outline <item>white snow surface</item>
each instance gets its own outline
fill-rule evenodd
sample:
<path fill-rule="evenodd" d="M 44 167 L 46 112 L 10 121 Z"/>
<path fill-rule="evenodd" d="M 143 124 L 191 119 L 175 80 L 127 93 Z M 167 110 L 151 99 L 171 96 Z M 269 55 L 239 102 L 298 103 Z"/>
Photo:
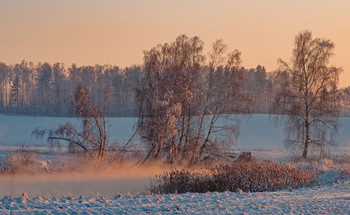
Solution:
<path fill-rule="evenodd" d="M 255 114 L 242 121 L 239 138 L 235 143 L 233 150 L 238 151 L 251 151 L 254 156 L 271 160 L 285 162 L 288 155 L 288 150 L 286 150 L 284 143 L 284 127 L 282 121 L 277 123 L 273 120 L 270 120 L 270 116 L 266 114 Z M 33 130 L 38 127 L 42 128 L 53 129 L 58 128 L 58 126 L 64 124 L 69 121 L 76 125 L 79 125 L 77 118 L 57 117 L 19 116 L 0 115 L 0 159 L 9 151 L 22 145 L 26 146 L 30 146 L 43 151 L 48 150 L 46 138 L 41 139 L 37 139 L 30 137 Z M 126 143 L 132 135 L 137 118 L 129 117 L 111 117 L 107 119 L 108 123 L 108 132 L 111 140 L 115 140 L 122 144 Z M 350 154 L 350 117 L 340 117 L 340 126 L 336 141 L 336 146 L 330 148 L 331 152 L 338 153 L 346 153 Z"/>
<path fill-rule="evenodd" d="M 230 192 L 216 193 L 193 193 L 160 195 L 144 194 L 146 188 L 149 184 L 149 177 L 134 177 L 110 178 L 106 179 L 90 178 L 71 180 L 69 175 L 64 181 L 43 179 L 41 180 L 11 179 L 0 177 L 0 214 L 136 214 L 285 214 L 350 214 L 350 180 L 346 178 L 337 179 L 333 166 L 329 168 L 326 162 L 325 171 L 317 186 L 284 191 L 253 193 L 234 193 Z M 284 137 L 283 124 L 276 124 L 269 120 L 269 115 L 254 115 L 247 121 L 243 121 L 240 137 L 236 143 L 240 151 L 252 151 L 253 155 L 259 157 L 277 161 L 286 161 L 288 153 L 283 143 Z M 68 121 L 78 122 L 73 118 L 46 117 L 12 116 L 0 115 L 0 151 L 2 156 L 23 144 L 41 150 L 47 150 L 46 141 L 42 140 L 31 139 L 31 133 L 36 127 L 55 128 Z M 136 118 L 109 118 L 110 126 L 110 136 L 124 144 L 133 133 L 133 126 L 136 121 Z M 336 146 L 330 149 L 333 153 L 350 154 L 350 118 L 340 118 L 341 124 Z"/>
<path fill-rule="evenodd" d="M 78 121 L 76 118 L 60 117 L 23 116 L 0 115 L 0 145 L 3 146 L 8 145 L 12 146 L 17 145 L 46 146 L 47 144 L 45 139 L 39 140 L 31 137 L 31 133 L 36 127 L 54 129 L 63 124 L 69 121 L 78 126 Z M 277 123 L 273 120 L 270 120 L 270 116 L 266 114 L 255 114 L 250 117 L 245 118 L 241 123 L 240 134 L 239 138 L 237 142 L 239 147 L 247 149 L 256 149 L 259 147 L 264 149 L 285 150 L 283 142 L 284 140 L 284 132 L 283 119 Z M 122 143 L 127 142 L 133 133 L 135 124 L 137 122 L 137 118 L 131 117 L 109 117 L 107 120 L 109 134 L 111 138 L 117 140 Z M 345 146 L 350 147 L 350 134 L 349 130 L 350 124 L 350 117 L 340 117 L 340 127 L 337 139 L 338 146 Z"/>
<path fill-rule="evenodd" d="M 350 197 L 350 191 L 349 180 L 336 184 L 297 189 L 293 191 L 287 191 L 252 193 L 238 193 L 226 192 L 220 193 L 216 192 L 210 193 L 193 193 L 162 195 L 119 195 L 113 198 L 106 198 L 99 196 L 86 198 L 82 197 L 76 198 L 72 197 L 60 198 L 46 198 L 40 197 L 32 198 L 28 198 L 25 194 L 16 198 L 6 197 L 0 200 L 0 212 L 7 214 L 11 213 L 18 214 L 350 214 L 350 209 L 349 205 Z"/>

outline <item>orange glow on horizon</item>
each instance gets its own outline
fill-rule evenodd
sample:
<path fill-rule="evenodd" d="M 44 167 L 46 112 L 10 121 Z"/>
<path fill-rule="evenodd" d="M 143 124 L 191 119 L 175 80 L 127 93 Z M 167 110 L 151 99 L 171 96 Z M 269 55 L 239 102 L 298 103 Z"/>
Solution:
<path fill-rule="evenodd" d="M 38 0 L 34 1 L 6 0 L 0 2 L 0 24 L 1 28 L 0 41 L 0 61 L 9 64 L 14 64 L 24 60 L 36 62 L 62 62 L 69 66 L 73 63 L 80 65 L 111 64 L 123 67 L 135 64 L 142 64 L 143 50 L 147 50 L 160 43 L 171 42 L 179 35 L 198 36 L 204 41 L 207 53 L 211 44 L 217 39 L 222 38 L 229 46 L 230 50 L 237 49 L 242 52 L 242 65 L 248 68 L 255 67 L 259 64 L 266 67 L 267 71 L 277 70 L 277 58 L 288 60 L 291 56 L 295 35 L 302 30 L 312 30 L 314 37 L 328 38 L 336 44 L 335 53 L 331 63 L 345 70 L 340 77 L 340 87 L 350 86 L 350 62 L 349 58 L 350 42 L 350 1 L 346 0 L 329 1 L 325 0 L 293 1 L 268 0 L 264 1 L 256 0 L 241 1 L 237 0 L 223 0 L 213 1 L 209 0 L 177 1 L 152 0 L 146 1 L 139 0 L 121 1 L 104 0 L 100 1 L 85 0 L 69 1 L 52 1 Z"/>

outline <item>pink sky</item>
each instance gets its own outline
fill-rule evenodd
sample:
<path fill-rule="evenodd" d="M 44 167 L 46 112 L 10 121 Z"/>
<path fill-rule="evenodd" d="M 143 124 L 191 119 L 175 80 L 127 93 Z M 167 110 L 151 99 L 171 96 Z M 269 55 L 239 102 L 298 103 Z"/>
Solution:
<path fill-rule="evenodd" d="M 142 64 L 143 50 L 147 50 L 160 43 L 173 41 L 178 35 L 199 36 L 205 43 L 207 53 L 211 44 L 217 39 L 222 38 L 229 45 L 230 49 L 239 49 L 242 53 L 242 65 L 249 68 L 255 67 L 259 64 L 265 66 L 269 72 L 278 69 L 277 59 L 282 58 L 288 60 L 291 56 L 294 39 L 295 35 L 302 30 L 311 30 L 315 37 L 329 38 L 336 44 L 335 55 L 330 62 L 344 70 L 340 77 L 340 87 L 350 86 L 350 0 L 295 0 L 291 1 L 283 0 L 179 0 L 175 1 L 165 0 L 127 0 L 123 1 L 115 0 L 32 0 L 0 0 L 0 61 L 10 64 L 19 63 L 22 59 L 37 62 L 62 62 L 69 66 L 73 63 L 80 65 L 109 64 L 118 65 L 122 67 L 134 64 Z"/>

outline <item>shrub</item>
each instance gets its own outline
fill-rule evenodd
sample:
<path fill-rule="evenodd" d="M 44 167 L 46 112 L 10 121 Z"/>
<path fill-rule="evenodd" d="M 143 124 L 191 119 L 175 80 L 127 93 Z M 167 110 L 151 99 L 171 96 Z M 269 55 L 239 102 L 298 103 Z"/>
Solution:
<path fill-rule="evenodd" d="M 0 172 L 5 173 L 9 173 L 28 172 L 40 172 L 47 171 L 46 167 L 45 166 L 39 159 L 41 153 L 33 150 L 27 149 L 26 148 L 22 146 L 21 148 L 6 156 L 4 160 L 1 162 L 0 167 Z"/>
<path fill-rule="evenodd" d="M 245 192 L 252 192 L 273 191 L 290 188 L 295 188 L 314 185 L 316 182 L 316 175 L 313 170 L 305 169 L 298 169 L 285 164 L 264 161 L 262 162 L 240 162 L 224 165 L 220 165 L 210 168 L 198 170 L 174 170 L 158 175 L 151 180 L 151 184 L 150 191 L 154 193 L 174 193 L 197 192 L 203 193 L 206 192 L 220 192 L 229 191 L 236 192 L 241 190 Z"/>

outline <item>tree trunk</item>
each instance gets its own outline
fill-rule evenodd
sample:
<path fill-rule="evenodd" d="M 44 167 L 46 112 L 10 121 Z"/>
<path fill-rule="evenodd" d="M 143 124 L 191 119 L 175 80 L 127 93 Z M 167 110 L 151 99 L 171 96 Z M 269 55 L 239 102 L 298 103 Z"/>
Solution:
<path fill-rule="evenodd" d="M 309 118 L 307 115 L 305 122 L 305 130 L 306 128 L 305 134 L 306 136 L 304 144 L 304 148 L 302 156 L 305 160 L 306 159 L 308 151 L 308 148 L 310 140 L 310 129 Z"/>

